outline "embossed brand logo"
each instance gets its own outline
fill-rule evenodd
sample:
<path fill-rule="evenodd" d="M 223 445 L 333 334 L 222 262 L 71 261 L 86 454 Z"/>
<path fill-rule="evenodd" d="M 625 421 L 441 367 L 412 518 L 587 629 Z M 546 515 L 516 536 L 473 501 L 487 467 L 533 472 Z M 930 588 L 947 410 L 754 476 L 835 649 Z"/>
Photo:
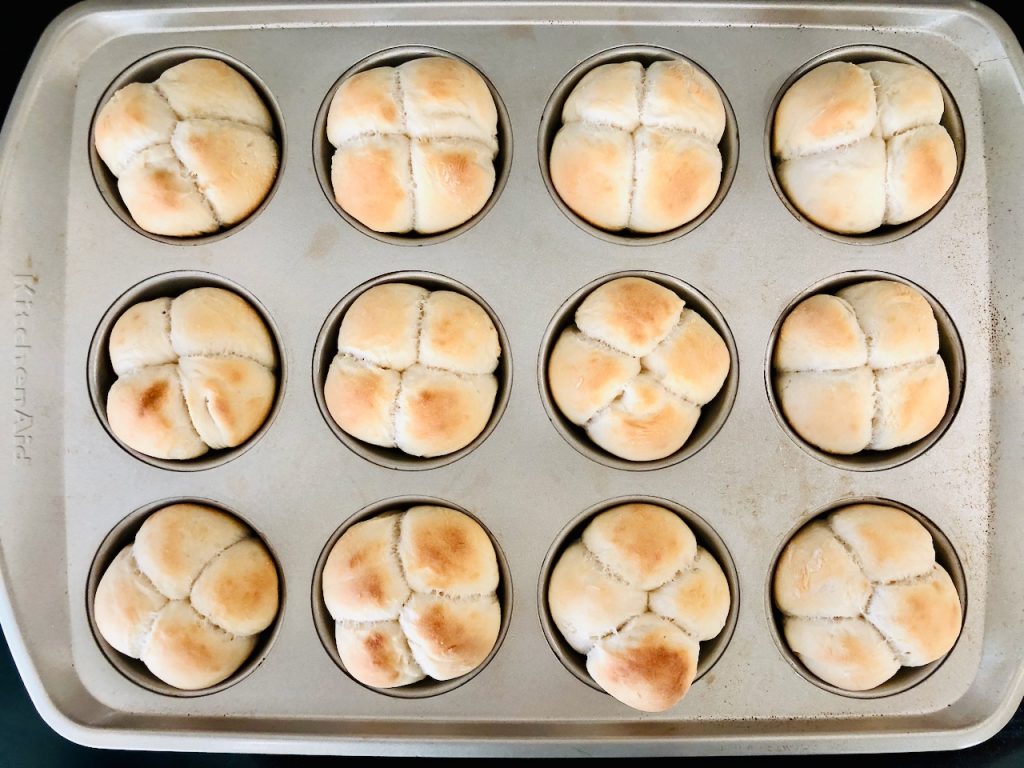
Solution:
<path fill-rule="evenodd" d="M 29 361 L 31 350 L 29 326 L 38 277 L 30 274 L 14 274 L 14 389 L 13 394 L 14 422 L 13 434 L 15 462 L 31 463 L 31 451 L 33 420 L 28 397 Z"/>

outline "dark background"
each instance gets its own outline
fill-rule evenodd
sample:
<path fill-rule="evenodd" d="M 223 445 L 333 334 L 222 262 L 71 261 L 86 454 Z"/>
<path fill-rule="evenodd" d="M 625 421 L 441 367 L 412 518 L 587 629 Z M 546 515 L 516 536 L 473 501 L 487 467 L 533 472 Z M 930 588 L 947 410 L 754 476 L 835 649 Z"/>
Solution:
<path fill-rule="evenodd" d="M 5 639 L 0 639 L 0 768 L 34 765 L 133 767 L 143 763 L 149 768 L 219 766 L 223 768 L 281 766 L 286 765 L 321 766 L 340 761 L 345 758 L 301 758 L 286 756 L 165 754 L 103 751 L 84 748 L 67 741 L 48 728 L 35 711 L 15 668 Z M 998 734 L 984 744 L 960 752 L 915 754 L 896 757 L 870 757 L 869 761 L 906 766 L 1024 766 L 1024 709 L 1023 705 L 1008 725 Z M 0 109 L 4 114 L 36 42 L 47 24 L 71 3 L 58 0 L 32 0 L 29 8 L 17 8 L 18 29 L 6 26 L 4 43 L 5 65 L 0 74 Z M 1020 2 L 988 2 L 1009 20 L 1024 9 Z M 863 763 L 864 757 L 828 758 L 829 764 L 853 762 Z M 1024 20 L 1010 21 L 1019 40 L 1024 30 Z M 755 758 L 760 763 L 790 762 L 793 758 Z M 810 757 L 797 760 L 805 764 L 821 762 L 821 758 Z"/>

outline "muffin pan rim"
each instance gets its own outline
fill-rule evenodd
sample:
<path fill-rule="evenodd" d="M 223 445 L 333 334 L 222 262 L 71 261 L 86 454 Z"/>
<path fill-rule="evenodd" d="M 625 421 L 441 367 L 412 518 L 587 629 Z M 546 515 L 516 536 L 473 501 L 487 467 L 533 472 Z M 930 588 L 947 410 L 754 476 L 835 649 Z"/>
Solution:
<path fill-rule="evenodd" d="M 498 315 L 484 299 L 470 287 L 446 275 L 419 270 L 401 270 L 377 275 L 351 289 L 334 306 L 324 320 L 317 335 L 312 357 L 313 391 L 320 413 L 330 430 L 346 448 L 367 461 L 391 470 L 423 471 L 440 468 L 456 462 L 480 448 L 497 428 L 504 415 L 510 399 L 514 374 L 510 342 Z M 403 282 L 423 287 L 430 291 L 450 290 L 473 300 L 488 315 L 497 332 L 501 353 L 494 373 L 498 387 L 490 415 L 482 430 L 465 446 L 449 453 L 431 457 L 418 457 L 404 452 L 400 449 L 375 446 L 350 435 L 335 422 L 328 409 L 324 390 L 331 363 L 337 355 L 337 342 L 338 332 L 346 314 L 356 299 L 368 290 L 379 285 Z"/>
<path fill-rule="evenodd" d="M 470 682 L 486 668 L 498 653 L 507 635 L 514 607 L 514 590 L 508 562 L 496 537 L 487 525 L 472 512 L 446 499 L 419 495 L 404 495 L 379 500 L 368 504 L 344 519 L 327 540 L 316 561 L 311 586 L 311 608 L 313 628 L 324 650 L 331 660 L 350 681 L 370 691 L 397 699 L 413 700 L 430 698 L 448 693 Z M 498 566 L 499 580 L 496 592 L 501 614 L 499 631 L 493 647 L 482 662 L 466 674 L 447 680 L 438 680 L 429 676 L 415 683 L 389 688 L 376 687 L 355 678 L 345 667 L 338 652 L 335 637 L 335 621 L 327 608 L 322 589 L 323 573 L 328 558 L 341 537 L 356 524 L 389 513 L 404 513 L 414 507 L 423 505 L 443 507 L 462 513 L 478 524 L 486 533 L 493 548 Z"/>
<path fill-rule="evenodd" d="M 95 415 L 110 439 L 127 453 L 142 462 L 158 468 L 174 472 L 192 472 L 213 469 L 238 459 L 256 445 L 272 427 L 282 408 L 288 382 L 287 354 L 282 334 L 268 308 L 250 291 L 243 286 L 217 273 L 195 269 L 176 269 L 150 276 L 134 284 L 119 294 L 98 321 L 89 346 L 86 365 L 87 386 Z M 192 288 L 215 287 L 229 291 L 243 299 L 256 311 L 270 335 L 278 360 L 273 372 L 275 379 L 275 394 L 263 423 L 244 441 L 236 447 L 209 450 L 197 458 L 177 460 L 154 457 L 133 448 L 116 436 L 110 426 L 106 411 L 106 402 L 110 387 L 119 377 L 112 369 L 109 359 L 109 336 L 118 319 L 135 304 L 165 297 L 175 299 Z M 180 290 L 176 287 L 165 293 L 161 287 L 170 283 L 188 285 Z"/>
<path fill-rule="evenodd" d="M 711 443 L 729 420 L 739 390 L 740 364 L 735 338 L 727 320 L 714 303 L 695 286 L 671 274 L 650 270 L 636 270 L 613 271 L 597 277 L 575 291 L 563 301 L 547 325 L 538 345 L 537 372 L 540 400 L 548 420 L 565 442 L 582 455 L 609 468 L 637 472 L 644 472 L 665 469 L 695 456 Z M 561 412 L 551 392 L 547 372 L 552 350 L 565 329 L 575 325 L 574 315 L 580 304 L 601 285 L 624 277 L 636 277 L 649 280 L 672 291 L 686 302 L 686 308 L 697 312 L 721 337 L 730 354 L 730 369 L 716 396 L 700 407 L 701 413 L 693 430 L 680 449 L 661 459 L 634 461 L 617 456 L 595 444 L 582 427 L 574 424 Z M 699 429 L 701 434 L 693 440 Z M 709 414 L 704 409 L 715 412 Z"/>
<path fill-rule="evenodd" d="M 735 113 L 729 98 L 717 79 L 699 63 L 682 53 L 663 46 L 635 43 L 614 46 L 594 53 L 568 71 L 549 95 L 540 118 L 537 143 L 537 160 L 543 181 L 553 202 L 566 218 L 582 230 L 597 238 L 616 245 L 645 246 L 667 243 L 693 231 L 710 218 L 726 199 L 735 179 L 739 164 L 740 134 Z M 718 190 L 705 209 L 689 221 L 671 229 L 660 232 L 642 233 L 626 229 L 615 231 L 604 229 L 588 221 L 568 205 L 557 192 L 550 174 L 550 154 L 555 136 L 563 124 L 561 114 L 565 102 L 586 74 L 600 65 L 640 60 L 645 69 L 653 62 L 680 60 L 690 64 L 714 84 L 721 98 L 725 113 L 725 128 L 722 137 L 716 145 L 722 155 L 722 172 Z"/>
<path fill-rule="evenodd" d="M 155 50 L 133 62 L 116 75 L 97 103 L 88 131 L 88 155 L 96 188 L 112 212 L 132 230 L 154 241 L 177 246 L 198 246 L 212 244 L 240 231 L 259 218 L 274 197 L 280 185 L 285 169 L 287 153 L 287 138 L 283 112 L 270 89 L 254 70 L 238 59 L 216 48 L 201 46 L 182 45 Z M 269 113 L 272 123 L 272 136 L 277 145 L 278 163 L 275 177 L 265 196 L 249 215 L 238 222 L 211 233 L 194 236 L 172 236 L 149 232 L 136 223 L 117 189 L 117 178 L 100 157 L 94 144 L 95 124 L 101 109 L 119 89 L 133 83 L 151 83 L 172 67 L 194 58 L 210 58 L 222 61 L 244 77 L 253 87 Z M 150 79 L 138 79 L 148 75 L 158 67 L 161 72 Z"/>
<path fill-rule="evenodd" d="M 248 678 L 260 667 L 271 652 L 283 626 L 282 620 L 286 605 L 287 591 L 279 558 L 263 533 L 235 510 L 217 501 L 199 496 L 178 496 L 150 502 L 134 510 L 124 517 L 107 533 L 94 554 L 85 587 L 85 601 L 89 627 L 96 644 L 109 664 L 122 676 L 133 684 L 158 695 L 187 699 L 209 696 L 228 689 Z M 278 610 L 270 626 L 258 634 L 256 646 L 241 666 L 222 681 L 206 688 L 191 690 L 177 688 L 157 678 L 140 659 L 135 659 L 114 649 L 105 639 L 96 624 L 94 613 L 95 596 L 99 583 L 116 556 L 127 546 L 133 543 L 137 532 L 149 517 L 162 509 L 177 504 L 194 504 L 209 507 L 227 514 L 246 525 L 268 552 L 278 576 Z"/>
<path fill-rule="evenodd" d="M 956 192 L 964 167 L 967 141 L 962 117 L 958 104 L 943 79 L 925 63 L 901 50 L 887 46 L 867 44 L 846 44 L 823 52 L 805 62 L 787 78 L 772 101 L 766 120 L 764 136 L 764 151 L 768 177 L 781 203 L 800 223 L 821 236 L 852 245 L 884 245 L 908 236 L 930 223 L 939 214 Z M 794 83 L 816 67 L 836 61 L 858 64 L 871 61 L 886 61 L 919 66 L 932 75 L 938 83 L 944 104 L 944 112 L 938 124 L 947 128 L 957 156 L 957 166 L 951 185 L 936 204 L 919 216 L 898 225 L 884 224 L 875 230 L 859 234 L 846 234 L 833 231 L 815 223 L 802 213 L 789 198 L 778 179 L 772 148 L 772 137 L 776 112 L 783 97 Z"/>
<path fill-rule="evenodd" d="M 586 656 L 575 651 L 564 638 L 552 618 L 547 596 L 552 572 L 569 546 L 580 540 L 584 529 L 599 515 L 614 508 L 629 504 L 649 504 L 666 509 L 681 519 L 694 534 L 698 544 L 708 551 L 721 568 L 729 586 L 730 603 L 725 625 L 715 637 L 699 642 L 700 648 L 696 673 L 691 687 L 711 672 L 727 652 L 738 623 L 741 600 L 738 571 L 728 547 L 712 525 L 697 513 L 680 503 L 673 500 L 651 495 L 633 494 L 599 501 L 572 517 L 558 533 L 549 548 L 540 567 L 537 591 L 538 613 L 542 631 L 550 649 L 569 673 L 582 683 L 605 695 L 614 697 L 602 688 L 590 675 L 586 669 Z M 671 709 L 685 705 L 686 694 Z M 706 646 L 710 646 L 708 655 L 704 653 Z M 628 704 L 617 702 L 628 709 Z"/>
<path fill-rule="evenodd" d="M 803 516 L 785 535 L 773 554 L 765 583 L 764 598 L 768 629 L 780 653 L 794 670 L 808 682 L 835 695 L 855 699 L 878 699 L 899 695 L 922 683 L 935 673 L 954 652 L 960 643 L 969 606 L 968 590 L 962 562 L 954 544 L 928 516 L 901 501 L 877 496 L 862 496 L 835 500 Z M 800 661 L 798 654 L 790 648 L 780 627 L 785 615 L 776 607 L 773 595 L 774 581 L 779 559 L 786 547 L 798 533 L 811 523 L 847 507 L 859 504 L 873 504 L 895 508 L 907 513 L 924 526 L 930 535 L 936 552 L 936 563 L 944 568 L 949 575 L 958 594 L 961 604 L 961 628 L 953 645 L 945 654 L 935 661 L 916 667 L 902 665 L 893 676 L 874 688 L 863 691 L 855 691 L 841 688 L 818 677 Z"/>
<path fill-rule="evenodd" d="M 342 219 L 359 232 L 388 245 L 410 246 L 414 247 L 440 244 L 467 232 L 480 223 L 497 204 L 510 175 L 514 156 L 514 141 L 509 114 L 498 90 L 480 68 L 468 60 L 446 49 L 430 45 L 402 44 L 379 50 L 362 58 L 343 71 L 327 92 L 315 118 L 312 140 L 313 163 L 318 182 L 329 204 Z M 354 75 L 379 67 L 397 66 L 411 60 L 429 57 L 444 57 L 464 63 L 480 76 L 490 91 L 497 113 L 497 134 L 498 152 L 494 158 L 495 180 L 490 196 L 481 209 L 464 222 L 441 232 L 425 234 L 379 232 L 364 224 L 342 208 L 335 198 L 331 176 L 331 164 L 336 149 L 327 138 L 327 118 L 335 94 L 343 82 Z"/>
<path fill-rule="evenodd" d="M 3 519 L 0 614 L 25 680 L 48 720 L 76 740 L 111 746 L 319 752 L 566 753 L 577 747 L 608 754 L 920 748 L 961 745 L 983 738 L 1011 713 L 1021 685 L 983 660 L 1008 650 L 1001 622 L 1024 626 L 1005 610 L 1024 569 L 1006 555 L 1020 535 L 1008 504 L 1024 486 L 1008 473 L 1009 425 L 1019 426 L 1022 410 L 1007 395 L 1024 350 L 1012 322 L 1022 289 L 1006 280 L 1011 233 L 1020 230 L 994 207 L 1021 198 L 1003 168 L 1019 152 L 999 143 L 1001 115 L 1021 113 L 1003 94 L 1018 92 L 1007 61 L 992 58 L 999 41 L 977 24 L 978 12 L 937 14 L 942 26 L 919 30 L 919 14 L 886 8 L 866 25 L 864 9 L 838 8 L 827 22 L 843 29 L 793 25 L 803 12 L 765 7 L 755 20 L 744 7 L 669 5 L 627 8 L 635 27 L 624 28 L 620 6 L 495 7 L 482 27 L 480 6 L 394 6 L 386 29 L 377 6 L 198 11 L 171 7 L 152 12 L 93 17 L 87 6 L 72 13 L 76 26 L 59 28 L 30 67 L 10 127 L 3 143 L 6 174 L 0 199 L 12 273 L 40 276 L 29 365 L 28 412 L 36 415 L 31 463 L 0 469 L 15 503 Z M 888 42 L 936 66 L 959 100 L 972 142 L 958 192 L 931 226 L 873 253 L 869 264 L 895 271 L 941 295 L 971 351 L 970 385 L 947 438 L 921 462 L 883 473 L 846 473 L 806 459 L 779 430 L 764 403 L 762 378 L 746 376 L 716 449 L 665 471 L 626 476 L 584 460 L 550 432 L 533 387 L 515 387 L 504 424 L 482 451 L 438 472 L 411 475 L 379 469 L 331 447 L 306 385 L 292 386 L 279 423 L 246 459 L 197 476 L 160 472 L 129 458 L 97 430 L 80 371 L 96 316 L 115 289 L 168 268 L 171 258 L 227 275 L 272 305 L 295 364 L 306 366 L 319 321 L 335 301 L 326 291 L 356 284 L 377 272 L 410 265 L 454 276 L 486 295 L 512 337 L 514 356 L 530 358 L 547 317 L 576 286 L 635 257 L 564 223 L 530 165 L 518 164 L 487 224 L 435 248 L 399 251 L 352 232 L 325 209 L 297 125 L 308 129 L 317 101 L 338 72 L 323 50 L 373 51 L 411 33 L 481 62 L 514 112 L 517 136 L 529 134 L 557 76 L 575 61 L 628 34 L 671 46 L 680 33 L 693 43 L 692 56 L 715 70 L 740 114 L 742 139 L 748 148 L 760 137 L 767 103 L 789 68 L 850 37 Z M 926 509 L 964 553 L 973 607 L 956 653 L 925 683 L 898 696 L 869 702 L 844 699 L 799 681 L 762 629 L 762 606 L 744 600 L 731 654 L 676 712 L 640 717 L 565 676 L 532 624 L 534 590 L 518 591 L 512 628 L 483 683 L 416 703 L 386 698 L 353 686 L 319 684 L 337 675 L 300 610 L 286 613 L 276 649 L 245 685 L 189 701 L 157 696 L 130 684 L 107 665 L 83 622 L 78 593 L 88 552 L 144 488 L 149 499 L 196 491 L 244 511 L 278 547 L 289 588 L 309 582 L 311 540 L 318 547 L 340 499 L 355 506 L 389 494 L 414 490 L 480 508 L 505 549 L 517 584 L 534 584 L 538 559 L 586 489 L 602 498 L 637 489 L 680 501 L 704 514 L 733 548 L 744 588 L 763 584 L 770 544 L 792 521 L 787 515 L 833 497 L 872 492 Z M 152 48 L 193 35 L 257 67 L 280 102 L 290 126 L 288 176 L 258 225 L 208 247 L 179 251 L 133 234 L 106 212 L 77 143 L 111 74 Z M 647 266 L 682 276 L 700 271 L 700 286 L 727 315 L 744 362 L 763 356 L 766 336 L 787 296 L 858 258 L 850 248 L 793 225 L 763 178 L 762 157 L 747 151 L 727 204 L 685 240 L 632 252 Z M 738 51 L 758 66 L 735 74 L 712 64 Z M 296 470 L 314 464 L 321 482 L 307 483 Z M 59 101 L 69 120 L 45 123 Z M 520 306 L 515 289 L 528 285 L 532 299 Z M 500 269 L 487 265 L 493 252 L 504 255 Z M 23 214 L 45 194 L 35 218 Z M 521 461 L 525 479 L 508 480 Z M 82 64 L 70 78 L 69 55 Z"/>
<path fill-rule="evenodd" d="M 788 303 L 780 314 L 769 336 L 764 364 L 764 379 L 765 391 L 771 410 L 782 431 L 808 455 L 834 468 L 862 472 L 871 472 L 891 470 L 920 458 L 943 439 L 959 412 L 967 385 L 967 355 L 956 324 L 946 309 L 928 290 L 899 274 L 869 269 L 855 269 L 830 275 L 807 287 Z M 937 324 L 940 343 L 938 355 L 943 361 L 949 381 L 949 397 L 945 411 L 939 423 L 931 432 L 914 442 L 883 451 L 866 450 L 853 454 L 834 454 L 817 447 L 801 436 L 789 423 L 784 414 L 776 392 L 773 358 L 779 332 L 785 319 L 801 302 L 815 295 L 824 294 L 833 295 L 837 291 L 848 286 L 878 280 L 886 280 L 902 283 L 918 291 L 930 305 Z"/>

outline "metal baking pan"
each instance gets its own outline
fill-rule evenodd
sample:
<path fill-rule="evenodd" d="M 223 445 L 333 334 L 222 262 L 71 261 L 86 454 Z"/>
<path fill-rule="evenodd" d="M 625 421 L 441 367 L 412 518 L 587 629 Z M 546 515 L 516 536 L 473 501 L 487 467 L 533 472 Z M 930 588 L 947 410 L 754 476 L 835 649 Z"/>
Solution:
<path fill-rule="evenodd" d="M 318 753 L 462 754 L 651 754 L 915 750 L 961 747 L 983 740 L 1005 724 L 1024 694 L 1023 558 L 1024 434 L 1024 235 L 1022 53 L 1003 21 L 977 4 L 637 3 L 617 2 L 236 4 L 94 3 L 75 7 L 53 23 L 34 54 L 3 129 L 0 171 L 1 336 L 0 376 L 11 398 L 0 419 L 8 456 L 0 468 L 0 618 L 36 708 L 57 731 L 75 741 L 106 747 Z M 678 706 L 656 716 L 634 712 L 573 676 L 548 645 L 538 605 L 538 581 L 551 546 L 581 513 L 615 498 L 661 497 L 701 518 L 718 537 L 734 563 L 739 605 L 733 634 L 716 662 Z M 429 698 L 395 698 L 361 687 L 337 669 L 314 626 L 314 570 L 331 534 L 361 509 L 391 497 L 440 498 L 469 511 L 485 524 L 507 557 L 512 605 L 507 635 L 488 665 L 464 684 Z M 822 689 L 797 674 L 773 638 L 767 589 L 772 558 L 795 525 L 838 500 L 888 498 L 921 512 L 947 536 L 963 568 L 968 597 L 963 635 L 945 662 L 919 684 L 888 697 L 851 698 Z M 895 274 L 924 288 L 947 312 L 963 343 L 966 375 L 959 409 L 939 441 L 907 463 L 873 471 L 827 465 L 799 447 L 775 421 L 763 373 L 770 336 L 782 310 L 807 287 L 854 270 Z M 622 44 L 652 46 L 687 55 L 715 77 L 736 114 L 735 176 L 717 210 L 685 235 L 644 245 L 596 237 L 566 217 L 549 195 L 537 156 L 542 114 L 557 85 L 583 60 Z M 771 104 L 789 75 L 818 55 L 847 46 L 886 46 L 922 61 L 941 77 L 959 108 L 966 142 L 961 178 L 944 208 L 926 225 L 902 238 L 859 244 L 822 236 L 792 215 L 774 190 L 763 138 Z M 732 410 L 704 448 L 677 463 L 640 472 L 607 466 L 576 450 L 547 418 L 537 377 L 541 340 L 565 301 L 584 285 L 611 273 L 640 269 L 684 282 L 720 312 L 735 341 L 739 376 Z M 155 501 L 202 497 L 239 513 L 263 534 L 277 556 L 285 588 L 281 619 L 261 663 L 235 685 L 199 698 L 161 695 L 132 683 L 108 662 L 89 628 L 85 590 L 94 556 L 118 522 Z M 366 235 L 337 214 L 318 181 L 317 114 L 338 76 L 363 60 L 397 46 L 430 46 L 464 58 L 479 68 L 501 97 L 509 117 L 508 176 L 491 209 L 458 235 L 411 248 Z M 508 403 L 489 437 L 456 461 L 414 472 L 368 460 L 342 443 L 323 420 L 315 395 L 317 337 L 339 302 L 358 285 L 398 270 L 440 275 L 477 293 L 496 314 L 508 338 Z M 105 430 L 89 396 L 87 354 L 104 314 L 133 286 L 172 271 L 167 285 L 207 272 L 257 298 L 279 339 L 284 374 L 280 404 L 268 429 L 243 453 L 198 471 L 169 471 L 122 451 Z M 269 91 L 284 139 L 282 173 L 272 198 L 243 228 L 189 245 L 162 242 L 134 231 L 108 206 L 90 163 L 90 124 L 100 98 L 121 73 L 146 56 L 180 47 L 206 48 L 245 66 Z"/>

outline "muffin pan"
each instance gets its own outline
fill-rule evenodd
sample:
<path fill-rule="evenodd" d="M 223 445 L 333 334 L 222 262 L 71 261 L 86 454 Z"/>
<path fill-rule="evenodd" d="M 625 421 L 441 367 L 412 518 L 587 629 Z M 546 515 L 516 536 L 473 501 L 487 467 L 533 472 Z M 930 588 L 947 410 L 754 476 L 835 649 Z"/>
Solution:
<path fill-rule="evenodd" d="M 0 470 L 0 619 L 29 692 L 45 719 L 68 738 L 96 746 L 321 753 L 453 754 L 643 754 L 911 750 L 965 746 L 991 735 L 1009 718 L 1024 693 L 1022 594 L 1024 369 L 1021 191 L 1022 53 L 999 17 L 967 3 L 934 8 L 662 3 L 632 6 L 595 4 L 346 4 L 237 7 L 212 2 L 179 9 L 84 4 L 59 17 L 40 43 L 6 123 L 0 168 L 0 247 L 7 270 L 2 331 L 9 345 L 0 367 L 13 401 L 3 418 L 10 454 Z M 581 511 L 648 495 L 699 514 L 731 555 L 739 597 L 735 628 L 721 657 L 676 707 L 655 716 L 636 713 L 572 676 L 546 641 L 537 598 L 543 562 Z M 508 559 L 507 634 L 489 663 L 463 684 L 428 698 L 400 699 L 358 685 L 337 667 L 318 636 L 311 607 L 317 561 L 334 532 L 364 508 L 397 497 L 437 497 L 478 517 Z M 763 595 L 776 553 L 798 523 L 827 506 L 867 497 L 889 498 L 924 514 L 948 538 L 961 564 L 968 599 L 963 633 L 953 652 L 923 681 L 894 695 L 862 699 L 838 695 L 802 678 L 773 639 L 774 615 Z M 794 297 L 834 276 L 854 271 L 885 272 L 913 282 L 942 306 L 965 351 L 959 406 L 928 451 L 869 473 L 823 463 L 795 443 L 774 417 L 762 370 L 774 326 Z M 583 62 L 625 45 L 680 52 L 713 75 L 734 110 L 733 179 L 718 207 L 687 233 L 635 249 L 576 227 L 551 199 L 536 151 L 544 113 L 561 82 Z M 689 286 L 719 312 L 735 345 L 735 401 L 716 435 L 685 461 L 642 472 L 623 471 L 582 455 L 564 440 L 545 413 L 537 364 L 545 336 L 568 297 L 599 278 L 630 270 L 658 273 Z M 931 67 L 954 99 L 963 127 L 962 174 L 947 202 L 929 221 L 900 239 L 843 241 L 801 225 L 775 193 L 764 138 L 774 99 L 794 72 L 839 48 L 868 45 L 894 49 Z M 135 683 L 110 662 L 90 628 L 86 589 L 94 560 L 131 510 L 185 498 L 203 498 L 240 514 L 263 536 L 278 560 L 284 598 L 272 642 L 256 668 L 230 687 L 199 697 L 170 696 Z M 367 282 L 408 271 L 444 277 L 479 294 L 505 333 L 503 365 L 517 364 L 515 381 L 505 379 L 492 431 L 456 462 L 408 473 L 350 451 L 325 424 L 315 395 L 326 321 L 344 298 Z M 497 186 L 488 211 L 458 233 L 411 249 L 364 234 L 339 216 L 318 181 L 325 160 L 317 113 L 346 69 L 380 62 L 396 46 L 437 49 L 466 59 L 489 79 L 505 108 Z M 235 289 L 266 313 L 284 371 L 274 413 L 242 452 L 201 472 L 175 472 L 127 453 L 107 434 L 93 401 L 104 380 L 91 350 L 106 313 L 139 285 L 174 294 L 160 280 L 179 272 L 181 291 L 203 280 Z M 143 80 L 198 48 L 225 57 L 259 84 L 277 120 L 284 155 L 274 195 L 242 225 L 208 238 L 168 241 L 139 234 L 112 211 L 109 185 L 90 158 L 91 122 L 105 94 L 135 70 Z"/>

